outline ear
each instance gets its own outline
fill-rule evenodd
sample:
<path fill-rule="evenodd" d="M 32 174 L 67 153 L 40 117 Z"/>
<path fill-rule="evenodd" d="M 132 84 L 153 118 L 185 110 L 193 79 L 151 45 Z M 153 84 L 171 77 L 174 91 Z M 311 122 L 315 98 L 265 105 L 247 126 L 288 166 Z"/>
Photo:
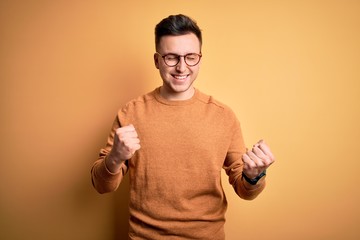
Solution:
<path fill-rule="evenodd" d="M 159 54 L 155 53 L 154 56 L 154 62 L 157 69 L 159 69 Z"/>

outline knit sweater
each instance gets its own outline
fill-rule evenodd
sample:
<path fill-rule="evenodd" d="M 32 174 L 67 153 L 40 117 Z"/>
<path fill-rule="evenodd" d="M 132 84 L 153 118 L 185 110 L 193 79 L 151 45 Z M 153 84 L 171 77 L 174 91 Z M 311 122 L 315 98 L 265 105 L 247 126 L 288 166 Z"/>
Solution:
<path fill-rule="evenodd" d="M 149 93 L 131 101 L 120 109 L 114 122 L 106 145 L 100 152 L 99 159 L 95 162 L 91 171 L 93 185 L 100 193 L 111 192 L 117 189 L 125 174 L 129 172 L 130 188 L 130 202 L 129 206 L 130 218 L 129 239 L 163 240 L 182 239 L 208 239 L 221 240 L 225 239 L 224 227 L 227 204 L 221 181 L 221 171 L 224 169 L 234 190 L 241 198 L 250 200 L 255 198 L 265 187 L 265 180 L 261 179 L 256 185 L 251 185 L 242 178 L 242 171 L 243 167 L 242 156 L 246 150 L 241 131 L 240 125 L 234 113 L 228 107 L 196 89 L 194 96 L 190 99 L 182 101 L 170 101 L 161 97 L 159 88 Z M 139 136 L 141 147 L 132 158 L 124 162 L 119 173 L 113 174 L 106 167 L 104 161 L 112 147 L 114 134 L 116 129 L 129 124 L 133 124 Z"/>

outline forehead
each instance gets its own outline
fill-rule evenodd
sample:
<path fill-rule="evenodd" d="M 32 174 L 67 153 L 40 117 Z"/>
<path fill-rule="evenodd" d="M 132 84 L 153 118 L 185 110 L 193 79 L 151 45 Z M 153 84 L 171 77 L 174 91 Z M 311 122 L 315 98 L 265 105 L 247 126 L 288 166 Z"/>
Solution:
<path fill-rule="evenodd" d="M 195 53 L 199 53 L 200 51 L 200 42 L 196 35 L 192 33 L 176 36 L 165 36 L 161 37 L 158 48 L 158 51 L 162 53 L 162 54 L 173 53 L 180 54 Z"/>

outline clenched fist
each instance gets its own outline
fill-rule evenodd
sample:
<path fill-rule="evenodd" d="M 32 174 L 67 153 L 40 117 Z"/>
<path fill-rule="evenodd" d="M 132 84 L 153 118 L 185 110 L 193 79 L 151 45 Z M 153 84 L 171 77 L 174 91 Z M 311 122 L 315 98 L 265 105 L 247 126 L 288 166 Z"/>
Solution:
<path fill-rule="evenodd" d="M 246 176 L 251 179 L 255 178 L 270 166 L 275 160 L 275 158 L 270 149 L 268 145 L 262 140 L 259 141 L 259 142 L 255 144 L 251 150 L 252 151 L 247 151 L 242 157 L 244 164 L 244 166 L 243 171 Z"/>
<path fill-rule="evenodd" d="M 136 151 L 140 149 L 140 141 L 137 133 L 133 125 L 131 124 L 117 129 L 114 136 L 114 141 L 112 149 L 109 155 L 106 159 L 106 165 L 111 172 L 118 172 L 121 163 L 128 159 L 132 157 Z"/>

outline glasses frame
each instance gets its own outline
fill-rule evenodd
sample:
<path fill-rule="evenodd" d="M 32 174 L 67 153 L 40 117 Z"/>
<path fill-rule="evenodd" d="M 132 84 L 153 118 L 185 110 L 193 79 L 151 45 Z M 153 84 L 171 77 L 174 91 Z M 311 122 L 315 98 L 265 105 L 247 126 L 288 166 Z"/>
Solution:
<path fill-rule="evenodd" d="M 172 53 L 164 54 L 166 55 L 161 55 L 160 53 L 156 52 L 156 54 L 160 55 L 162 57 L 165 64 L 170 67 L 173 67 L 178 65 L 180 61 L 180 58 L 183 57 L 184 59 L 185 64 L 190 67 L 194 67 L 194 66 L 198 65 L 202 57 L 202 56 L 201 52 L 200 54 L 196 53 L 189 53 L 184 55 L 180 55 Z M 193 65 L 188 64 L 186 60 L 186 56 L 188 56 L 189 55 L 197 55 L 199 58 L 198 62 L 195 64 L 191 64 Z M 170 65 L 166 62 L 165 58 L 169 55 L 172 55 L 177 56 L 177 60 L 176 64 L 172 65 Z"/>

